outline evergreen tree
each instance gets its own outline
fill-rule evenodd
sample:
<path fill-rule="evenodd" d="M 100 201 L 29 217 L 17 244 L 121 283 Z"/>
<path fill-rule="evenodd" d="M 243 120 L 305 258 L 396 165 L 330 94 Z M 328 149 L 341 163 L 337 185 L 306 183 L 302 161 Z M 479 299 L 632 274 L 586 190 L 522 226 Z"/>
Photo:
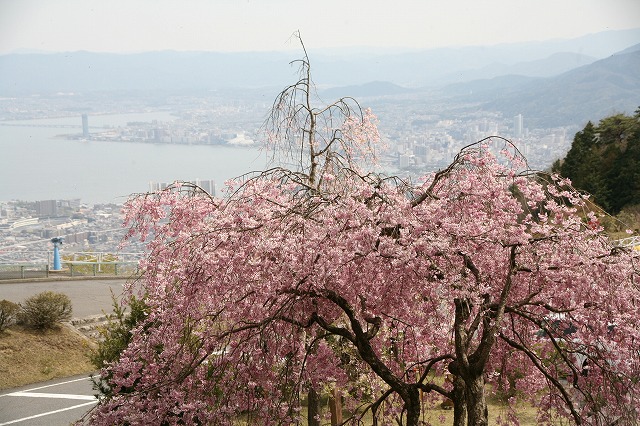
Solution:
<path fill-rule="evenodd" d="M 624 207 L 640 203 L 640 108 L 633 117 L 622 114 L 618 114 L 602 119 L 596 127 L 589 121 L 584 129 L 576 134 L 570 150 L 560 165 L 554 163 L 554 171 L 558 171 L 564 176 L 570 178 L 575 187 L 591 194 L 595 202 L 603 208 L 613 214 L 619 213 Z"/>

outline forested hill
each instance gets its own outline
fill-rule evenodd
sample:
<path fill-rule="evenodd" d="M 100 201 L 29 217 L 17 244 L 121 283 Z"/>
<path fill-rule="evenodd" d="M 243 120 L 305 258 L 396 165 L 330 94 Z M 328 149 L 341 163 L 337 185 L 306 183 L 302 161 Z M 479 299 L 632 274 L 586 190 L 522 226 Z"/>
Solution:
<path fill-rule="evenodd" d="M 640 206 L 640 107 L 633 116 L 618 114 L 603 119 L 596 125 L 590 122 L 583 129 L 575 135 L 571 148 L 564 159 L 554 164 L 554 170 L 571 180 L 574 186 L 593 195 L 595 202 L 611 214 L 617 214 L 627 207 Z"/>

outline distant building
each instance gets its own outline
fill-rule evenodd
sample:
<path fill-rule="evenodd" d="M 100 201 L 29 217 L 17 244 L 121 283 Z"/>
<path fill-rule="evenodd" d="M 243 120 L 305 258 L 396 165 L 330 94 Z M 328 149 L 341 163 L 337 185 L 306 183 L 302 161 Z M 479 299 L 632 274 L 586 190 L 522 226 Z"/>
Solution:
<path fill-rule="evenodd" d="M 40 217 L 58 217 L 58 204 L 57 200 L 45 200 L 36 202 L 36 214 Z"/>
<path fill-rule="evenodd" d="M 513 136 L 516 138 L 522 138 L 524 135 L 523 117 L 522 114 L 519 114 L 514 117 L 514 132 Z"/>
<path fill-rule="evenodd" d="M 189 181 L 189 183 L 196 185 L 209 194 L 209 195 L 214 196 L 216 195 L 216 187 L 215 180 L 207 180 L 197 179 L 192 181 Z M 171 183 L 162 182 L 158 182 L 151 181 L 149 184 L 149 192 L 155 192 L 163 190 L 173 184 Z"/>
<path fill-rule="evenodd" d="M 401 154 L 399 158 L 399 164 L 400 168 L 406 168 L 410 167 L 411 163 L 412 163 L 413 155 L 407 152 L 408 153 Z"/>
<path fill-rule="evenodd" d="M 83 137 L 88 138 L 89 136 L 88 116 L 87 114 L 82 114 L 82 125 Z"/>
<path fill-rule="evenodd" d="M 167 188 L 170 184 L 161 182 L 157 182 L 151 181 L 149 184 L 149 191 L 151 192 L 155 192 L 160 191 Z"/>
<path fill-rule="evenodd" d="M 196 185 L 197 185 L 205 191 L 212 196 L 216 197 L 216 188 L 215 181 L 213 180 L 203 180 L 197 179 L 196 181 Z"/>

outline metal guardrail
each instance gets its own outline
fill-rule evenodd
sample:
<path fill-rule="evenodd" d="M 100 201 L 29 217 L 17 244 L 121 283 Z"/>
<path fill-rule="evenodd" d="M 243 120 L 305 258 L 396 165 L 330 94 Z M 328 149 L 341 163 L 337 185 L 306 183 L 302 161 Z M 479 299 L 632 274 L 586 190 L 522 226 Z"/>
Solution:
<path fill-rule="evenodd" d="M 136 253 L 118 252 L 114 253 L 110 252 L 69 252 L 71 253 L 61 252 L 63 263 L 66 259 L 69 261 L 82 261 L 101 262 L 114 261 L 123 262 L 130 261 L 128 262 L 136 261 L 143 257 L 143 253 Z M 105 260 L 106 257 L 109 260 Z"/>
<path fill-rule="evenodd" d="M 0 251 L 0 281 L 12 279 L 46 278 L 54 275 L 58 277 L 71 276 L 130 276 L 139 274 L 138 261 L 143 257 L 143 253 L 115 252 L 75 252 L 65 253 L 62 257 L 61 262 L 62 270 L 53 270 L 52 251 L 34 251 L 4 252 Z"/>
<path fill-rule="evenodd" d="M 89 270 L 92 276 L 105 275 L 113 275 L 117 276 L 125 273 L 131 275 L 138 273 L 138 262 L 134 261 L 105 261 L 101 262 L 83 261 L 63 261 L 62 265 L 67 266 L 71 276 L 86 275 L 86 270 Z M 114 271 L 112 273 L 106 272 L 110 270 Z"/>
<path fill-rule="evenodd" d="M 15 264 L 30 263 L 34 264 L 47 263 L 52 264 L 53 254 L 53 250 L 15 250 L 10 247 L 2 246 L 0 249 L 0 265 L 5 264 Z M 125 252 L 68 252 L 64 250 L 60 250 L 60 254 L 63 260 L 76 261 L 136 261 L 144 257 L 144 254 L 139 252 L 135 253 Z M 45 241 L 49 243 L 50 239 Z"/>
<path fill-rule="evenodd" d="M 48 263 L 20 263 L 18 264 L 0 264 L 0 280 L 9 279 L 43 278 L 50 277 L 50 271 Z"/>
<path fill-rule="evenodd" d="M 0 264 L 0 281 L 4 280 L 21 279 L 57 277 L 100 276 L 120 276 L 127 277 L 139 274 L 138 261 L 106 261 L 102 262 L 80 261 L 68 261 L 62 262 L 63 268 L 60 270 L 51 269 L 48 263 L 26 263 Z"/>

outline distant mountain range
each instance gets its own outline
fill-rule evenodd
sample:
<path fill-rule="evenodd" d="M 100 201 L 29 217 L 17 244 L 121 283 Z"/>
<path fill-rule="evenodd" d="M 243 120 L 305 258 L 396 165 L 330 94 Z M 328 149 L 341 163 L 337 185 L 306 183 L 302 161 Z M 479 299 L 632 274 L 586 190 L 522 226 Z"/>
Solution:
<path fill-rule="evenodd" d="M 541 126 L 548 127 L 565 125 L 569 123 L 583 125 L 589 120 L 596 122 L 600 119 L 616 113 L 633 113 L 640 105 L 640 44 L 607 58 L 571 70 L 553 77 L 537 78 L 510 75 L 487 80 L 480 80 L 453 86 L 442 91 L 451 93 L 467 91 L 466 95 L 457 96 L 455 102 L 478 102 L 483 109 L 499 111 L 508 116 L 523 114 L 531 127 Z"/>
<path fill-rule="evenodd" d="M 294 58 L 283 53 L 248 53 L 180 52 L 165 51 L 134 54 L 120 54 L 81 52 L 42 54 L 17 54 L 0 56 L 0 93 L 61 92 L 103 91 L 116 90 L 207 90 L 232 87 L 247 87 L 281 85 L 291 78 L 292 71 L 289 62 Z"/>
<path fill-rule="evenodd" d="M 613 112 L 633 112 L 640 103 L 640 28 L 631 30 L 609 31 L 568 40 L 507 44 L 483 47 L 446 48 L 397 53 L 349 50 L 330 51 L 309 49 L 313 76 L 320 93 L 329 99 L 342 96 L 369 97 L 419 96 L 436 93 L 450 102 L 498 111 L 508 115 L 523 114 L 531 125 L 581 124 L 588 119 L 596 120 Z M 164 51 L 133 54 L 115 54 L 84 52 L 21 54 L 0 55 L 0 96 L 8 96 L 63 92 L 134 91 L 238 91 L 274 94 L 297 79 L 296 61 L 302 52 L 221 53 Z"/>
<path fill-rule="evenodd" d="M 250 88 L 287 85 L 295 78 L 296 66 L 289 63 L 300 57 L 301 52 L 265 52 L 243 53 L 189 52 L 162 51 L 133 54 L 120 54 L 81 52 L 0 55 L 0 93 L 23 93 L 49 91 L 155 90 L 218 89 L 233 87 L 246 87 Z M 386 81 L 405 87 L 437 87 L 446 84 L 514 74 L 536 77 L 549 77 L 606 57 L 640 42 L 640 28 L 632 30 L 609 31 L 569 40 L 506 44 L 482 47 L 444 48 L 398 53 L 376 53 L 370 50 L 361 52 L 346 50 L 309 52 L 315 81 L 322 87 L 358 85 L 374 81 Z"/>
<path fill-rule="evenodd" d="M 374 82 L 361 85 L 331 88 L 320 92 L 323 97 L 330 99 L 348 95 L 365 100 L 369 98 L 379 102 L 383 99 L 403 98 L 413 99 L 435 97 L 440 105 L 447 105 L 452 109 L 464 108 L 478 110 L 498 111 L 507 117 L 523 114 L 527 128 L 575 125 L 581 127 L 589 120 L 596 122 L 600 119 L 616 113 L 632 114 L 640 105 L 640 43 L 613 55 L 550 77 L 540 77 L 510 74 L 446 85 L 438 88 L 406 88 L 387 82 Z M 535 61 L 540 64 L 546 61 Z M 519 68 L 519 64 L 511 68 Z"/>

